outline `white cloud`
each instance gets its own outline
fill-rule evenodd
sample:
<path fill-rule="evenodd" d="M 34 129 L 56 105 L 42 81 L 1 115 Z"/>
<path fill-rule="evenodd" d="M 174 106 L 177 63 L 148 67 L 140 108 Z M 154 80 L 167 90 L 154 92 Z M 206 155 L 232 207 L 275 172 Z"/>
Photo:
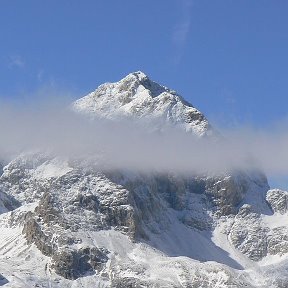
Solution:
<path fill-rule="evenodd" d="M 175 48 L 175 62 L 177 65 L 181 61 L 186 43 L 189 35 L 191 24 L 191 9 L 193 4 L 192 0 L 181 0 L 182 4 L 182 15 L 180 20 L 179 18 L 179 21 L 175 26 L 173 31 L 172 38 Z"/>
<path fill-rule="evenodd" d="M 106 169 L 137 169 L 141 171 L 172 171 L 185 174 L 209 172 L 216 173 L 236 169 L 253 169 L 257 166 L 270 175 L 285 175 L 288 170 L 288 129 L 259 131 L 252 129 L 238 129 L 224 132 L 225 139 L 212 140 L 204 139 L 200 140 L 189 134 L 167 127 L 163 133 L 152 133 L 140 123 L 134 123 L 122 120 L 115 122 L 104 121 L 99 119 L 93 122 L 68 110 L 66 104 L 60 105 L 59 98 L 29 108 L 27 107 L 17 108 L 1 103 L 0 107 L 0 123 L 6 123 L 0 126 L 0 132 L 2 136 L 0 144 L 0 154 L 4 159 L 7 155 L 16 154 L 20 151 L 35 149 L 49 149 L 62 156 L 84 157 L 86 159 L 96 159 L 101 167 L 104 165 Z"/>

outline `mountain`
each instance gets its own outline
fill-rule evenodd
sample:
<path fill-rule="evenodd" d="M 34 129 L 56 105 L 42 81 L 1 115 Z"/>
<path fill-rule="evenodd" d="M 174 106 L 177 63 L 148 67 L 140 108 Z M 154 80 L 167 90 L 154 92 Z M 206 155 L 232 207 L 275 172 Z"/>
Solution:
<path fill-rule="evenodd" d="M 205 135 L 213 132 L 205 116 L 174 91 L 164 86 L 162 86 L 152 81 L 142 72 L 136 72 L 130 74 L 116 83 L 107 83 L 99 86 L 95 91 L 73 103 L 73 107 L 75 111 L 93 116 L 102 117 L 108 119 L 130 118 L 145 119 L 151 121 L 160 127 L 165 123 L 176 126 L 188 132 L 192 132 L 198 135 Z"/>
<path fill-rule="evenodd" d="M 248 171 L 240 170 L 220 173 L 216 175 L 179 175 L 175 173 L 140 172 L 135 170 L 119 169 L 109 170 L 96 168 L 86 159 L 69 158 L 42 151 L 30 152 L 19 155 L 4 167 L 0 181 L 0 224 L 1 228 L 0 245 L 0 284 L 9 287 L 202 287 L 288 287 L 288 227 L 288 192 L 276 189 L 270 190 L 266 176 L 259 170 Z M 120 119 L 127 121 L 141 120 L 153 123 L 156 132 L 169 125 L 188 133 L 213 140 L 219 136 L 202 113 L 173 91 L 152 81 L 143 72 L 134 72 L 118 82 L 102 84 L 95 91 L 71 104 L 71 110 L 93 121 L 100 118 L 116 121 Z"/>

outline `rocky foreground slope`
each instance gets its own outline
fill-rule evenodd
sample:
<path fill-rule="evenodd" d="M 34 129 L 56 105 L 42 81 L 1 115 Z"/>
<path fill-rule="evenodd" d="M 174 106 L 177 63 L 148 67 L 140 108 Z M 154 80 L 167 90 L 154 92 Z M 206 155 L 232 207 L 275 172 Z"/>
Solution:
<path fill-rule="evenodd" d="M 4 167 L 0 181 L 0 275 L 0 286 L 11 287 L 208 287 L 288 287 L 288 222 L 287 218 L 288 192 L 277 190 L 270 190 L 265 175 L 258 171 L 236 171 L 219 175 L 199 175 L 183 176 L 172 173 L 152 173 L 122 170 L 102 170 L 91 165 L 84 159 L 66 158 L 38 151 L 21 154 Z M 105 83 L 93 92 L 73 103 L 72 108 L 75 112 L 89 116 L 114 120 L 121 119 L 153 121 L 160 130 L 165 123 L 201 137 L 214 137 L 215 133 L 202 113 L 185 101 L 175 92 L 152 81 L 143 72 L 135 72 L 116 83 Z"/>

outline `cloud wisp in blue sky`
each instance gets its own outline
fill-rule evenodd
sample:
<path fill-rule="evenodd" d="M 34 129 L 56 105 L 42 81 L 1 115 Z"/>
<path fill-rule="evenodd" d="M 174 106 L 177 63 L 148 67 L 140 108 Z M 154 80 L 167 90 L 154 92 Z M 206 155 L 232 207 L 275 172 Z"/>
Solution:
<path fill-rule="evenodd" d="M 192 17 L 191 11 L 193 4 L 193 0 L 181 0 L 180 2 L 182 3 L 181 16 L 178 22 L 174 27 L 172 37 L 173 44 L 175 49 L 174 62 L 176 65 L 180 63 L 181 59 L 182 59 L 186 44 L 189 35 L 191 23 L 191 15 Z"/>
<path fill-rule="evenodd" d="M 10 55 L 8 58 L 8 66 L 10 69 L 19 68 L 24 68 L 25 66 L 25 60 L 19 55 Z"/>

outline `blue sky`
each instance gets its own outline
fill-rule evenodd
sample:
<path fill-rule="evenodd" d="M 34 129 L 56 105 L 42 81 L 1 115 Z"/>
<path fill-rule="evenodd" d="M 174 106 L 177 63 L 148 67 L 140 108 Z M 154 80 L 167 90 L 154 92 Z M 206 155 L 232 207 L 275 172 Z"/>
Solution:
<path fill-rule="evenodd" d="M 59 95 L 66 93 L 78 98 L 95 89 L 99 84 L 118 80 L 130 72 L 138 70 L 142 70 L 154 80 L 176 90 L 185 98 L 202 111 L 213 122 L 228 126 L 249 124 L 258 127 L 264 127 L 287 118 L 288 81 L 288 0 L 234 0 L 148 0 L 144 1 L 126 0 L 107 0 L 103 1 L 87 0 L 51 0 L 47 1 L 33 0 L 2 0 L 0 12 L 0 98 L 12 100 L 30 100 L 34 97 L 45 97 L 39 91 L 53 91 Z"/>

